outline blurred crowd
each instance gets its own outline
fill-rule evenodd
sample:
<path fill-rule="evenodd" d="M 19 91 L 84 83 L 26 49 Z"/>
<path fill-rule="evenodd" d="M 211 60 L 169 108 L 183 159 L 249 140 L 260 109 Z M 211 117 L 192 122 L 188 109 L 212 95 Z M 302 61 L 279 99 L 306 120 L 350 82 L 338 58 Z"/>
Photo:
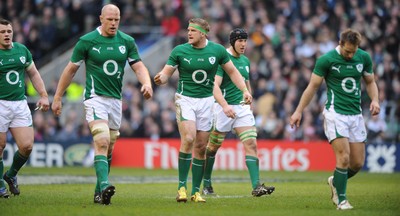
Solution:
<path fill-rule="evenodd" d="M 245 28 L 250 33 L 246 53 L 251 62 L 251 80 L 254 98 L 253 108 L 258 130 L 258 138 L 311 141 L 325 139 L 321 112 L 326 99 L 326 88 L 322 86 L 304 113 L 301 128 L 291 129 L 288 123 L 291 115 L 307 85 L 317 58 L 337 46 L 340 32 L 347 28 L 354 28 L 363 35 L 363 41 L 360 47 L 370 53 L 374 63 L 374 70 L 380 93 L 381 114 L 373 118 L 369 113 L 369 99 L 364 88 L 362 104 L 369 136 L 369 142 L 380 143 L 400 143 L 400 3 L 396 0 L 195 0 L 188 1 L 178 0 L 130 0 L 108 1 L 82 0 L 3 0 L 0 6 L 1 16 L 13 21 L 16 41 L 26 44 L 37 60 L 74 35 L 79 35 L 97 25 L 102 3 L 115 3 L 121 8 L 121 26 L 162 26 L 164 37 L 172 37 L 175 45 L 187 42 L 186 31 L 188 18 L 201 17 L 207 19 L 211 26 L 209 39 L 227 46 L 229 33 L 235 27 Z M 178 77 L 176 72 L 168 85 L 154 86 L 155 94 L 152 100 L 144 101 L 136 83 L 126 83 L 123 89 L 123 118 L 120 132 L 123 137 L 145 137 L 154 139 L 179 136 L 175 120 L 175 106 L 173 100 Z M 35 137 L 37 141 L 49 139 L 65 140 L 90 136 L 89 130 L 82 114 L 82 104 L 77 99 L 68 99 L 64 105 L 67 114 L 58 119 L 50 113 L 34 112 Z M 56 82 L 46 86 L 50 93 L 55 91 Z M 236 137 L 233 133 L 227 137 Z M 153 75 L 159 71 L 151 71 Z"/>

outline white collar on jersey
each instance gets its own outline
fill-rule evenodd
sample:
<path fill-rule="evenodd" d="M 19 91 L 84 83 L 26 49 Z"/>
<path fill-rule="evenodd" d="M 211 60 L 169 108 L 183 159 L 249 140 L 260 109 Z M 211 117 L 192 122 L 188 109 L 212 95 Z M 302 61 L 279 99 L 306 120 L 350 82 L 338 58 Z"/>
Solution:
<path fill-rule="evenodd" d="M 102 35 L 101 26 L 98 26 L 96 29 L 99 33 L 101 35 Z"/>
<path fill-rule="evenodd" d="M 341 55 L 340 50 L 340 46 L 338 45 L 335 49 L 339 55 Z"/>

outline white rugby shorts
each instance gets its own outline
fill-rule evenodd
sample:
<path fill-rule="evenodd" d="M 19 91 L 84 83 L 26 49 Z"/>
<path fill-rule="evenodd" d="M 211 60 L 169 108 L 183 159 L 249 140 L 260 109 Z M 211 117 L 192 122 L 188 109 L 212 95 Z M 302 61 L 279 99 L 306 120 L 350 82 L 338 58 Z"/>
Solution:
<path fill-rule="evenodd" d="M 118 99 L 108 97 L 96 96 L 84 101 L 84 105 L 86 117 L 86 120 L 89 122 L 100 119 L 108 121 L 109 128 L 115 130 L 119 130 L 121 125 L 122 115 L 122 101 Z"/>
<path fill-rule="evenodd" d="M 0 132 L 5 133 L 3 132 L 7 132 L 9 128 L 22 127 L 29 127 L 33 124 L 31 112 L 28 105 L 26 100 L 13 101 L 1 100 L 0 101 Z"/>
<path fill-rule="evenodd" d="M 197 130 L 202 131 L 210 131 L 212 127 L 213 115 L 213 110 L 214 98 L 213 96 L 202 98 L 196 98 L 185 96 L 177 93 L 175 94 L 176 116 L 178 123 L 182 121 L 189 120 L 196 122 L 196 126 Z"/>
<path fill-rule="evenodd" d="M 225 113 L 223 112 L 223 108 L 217 103 L 215 103 L 214 108 L 214 126 L 216 130 L 216 131 L 223 132 L 229 132 L 234 128 L 250 126 L 255 126 L 255 121 L 253 113 L 251 109 L 250 110 L 250 105 L 230 105 L 234 110 L 236 113 L 236 118 L 231 118 L 227 117 Z"/>
<path fill-rule="evenodd" d="M 333 108 L 330 108 L 328 111 L 325 107 L 323 112 L 324 120 L 324 128 L 325 134 L 329 142 L 330 142 L 337 138 L 345 137 L 349 139 L 349 142 L 366 142 L 367 134 L 364 120 L 362 114 L 352 115 L 346 115 L 340 114 L 335 112 Z"/>

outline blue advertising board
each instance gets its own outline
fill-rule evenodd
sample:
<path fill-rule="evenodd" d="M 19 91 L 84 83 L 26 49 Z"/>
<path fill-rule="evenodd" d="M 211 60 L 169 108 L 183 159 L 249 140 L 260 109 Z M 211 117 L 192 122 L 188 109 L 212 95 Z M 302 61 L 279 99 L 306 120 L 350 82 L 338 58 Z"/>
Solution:
<path fill-rule="evenodd" d="M 366 144 L 366 158 L 365 163 L 363 169 L 369 172 L 380 173 L 391 173 L 400 171 L 400 144 Z"/>

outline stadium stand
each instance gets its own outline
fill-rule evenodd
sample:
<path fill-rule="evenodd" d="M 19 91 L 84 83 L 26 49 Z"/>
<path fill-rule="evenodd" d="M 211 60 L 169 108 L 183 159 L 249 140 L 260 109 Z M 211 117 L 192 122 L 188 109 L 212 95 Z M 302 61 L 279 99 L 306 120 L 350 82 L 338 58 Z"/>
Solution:
<path fill-rule="evenodd" d="M 325 100 L 324 88 L 320 89 L 310 105 L 305 111 L 302 125 L 297 131 L 290 128 L 288 120 L 304 89 L 312 71 L 316 58 L 337 45 L 339 31 L 349 27 L 359 30 L 364 37 L 361 47 L 370 53 L 373 59 L 375 76 L 380 90 L 381 114 L 376 118 L 370 118 L 367 95 L 363 100 L 363 110 L 365 114 L 371 142 L 400 143 L 400 137 L 400 3 L 395 0 L 315 0 L 193 0 L 189 1 L 177 0 L 121 0 L 117 1 L 103 1 L 117 4 L 122 10 L 121 27 L 128 31 L 137 39 L 141 54 L 152 75 L 159 71 L 166 57 L 161 54 L 169 52 L 157 52 L 158 48 L 170 49 L 175 45 L 186 41 L 186 22 L 191 17 L 204 17 L 212 24 L 209 39 L 228 46 L 228 32 L 235 27 L 247 28 L 250 36 L 246 54 L 251 61 L 251 76 L 255 100 L 253 107 L 260 139 L 311 140 L 324 139 L 320 110 Z M 66 54 L 78 37 L 98 24 L 97 14 L 101 8 L 99 1 L 89 0 L 0 0 L 0 16 L 13 21 L 15 40 L 26 44 L 32 52 L 40 71 L 54 71 L 55 65 L 66 64 L 70 55 Z M 175 73 L 174 81 L 165 86 L 154 86 L 155 90 L 154 100 L 144 102 L 139 93 L 137 82 L 133 79 L 127 79 L 128 84 L 123 88 L 124 114 L 121 132 L 122 137 L 148 137 L 156 139 L 162 137 L 178 137 L 173 100 L 173 96 L 177 78 Z M 80 113 L 81 107 L 79 103 L 72 102 L 65 98 L 65 103 L 73 113 L 56 120 L 51 113 L 34 112 L 35 138 L 39 140 L 88 136 L 82 128 L 88 127 Z M 45 81 L 50 94 L 54 91 L 57 77 L 53 74 L 52 79 Z M 160 60 L 154 65 L 154 59 Z M 78 78 L 77 84 L 82 81 Z"/>

